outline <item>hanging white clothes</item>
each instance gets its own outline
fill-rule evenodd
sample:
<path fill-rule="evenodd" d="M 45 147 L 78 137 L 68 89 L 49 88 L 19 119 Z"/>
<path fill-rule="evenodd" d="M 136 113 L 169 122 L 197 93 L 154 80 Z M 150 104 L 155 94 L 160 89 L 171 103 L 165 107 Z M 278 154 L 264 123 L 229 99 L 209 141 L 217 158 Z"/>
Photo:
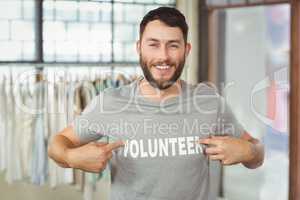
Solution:
<path fill-rule="evenodd" d="M 16 180 L 20 180 L 26 177 L 24 166 L 26 164 L 26 160 L 24 164 L 23 161 L 24 161 L 22 157 L 24 152 L 24 142 L 26 135 L 25 137 L 26 132 L 24 132 L 23 125 L 24 127 L 25 116 L 23 110 L 23 105 L 22 107 L 23 101 L 22 89 L 23 85 L 19 82 L 15 82 L 13 89 L 14 97 L 15 123 L 14 140 L 14 149 L 15 153 L 14 157 L 16 164 L 14 173 L 17 175 Z"/>
<path fill-rule="evenodd" d="M 96 187 L 96 183 L 98 175 L 97 175 L 93 173 L 85 173 L 84 176 L 84 187 L 83 196 L 84 200 L 94 200 L 93 195 Z M 83 81 L 81 89 L 81 97 L 83 101 L 83 107 L 86 107 L 96 95 L 96 90 L 91 81 Z"/>
<path fill-rule="evenodd" d="M 21 91 L 22 101 L 22 112 L 23 119 L 21 128 L 22 132 L 20 143 L 21 141 L 21 161 L 23 173 L 23 178 L 31 177 L 32 168 L 31 170 L 32 160 L 33 144 L 34 135 L 33 128 L 35 120 L 35 116 L 33 112 L 34 99 L 31 93 L 30 88 L 29 82 L 25 83 L 27 84 L 24 84 Z"/>
<path fill-rule="evenodd" d="M 67 94 L 67 124 L 71 124 L 75 117 L 81 113 L 82 110 L 81 109 L 80 92 L 79 94 L 81 85 L 79 82 L 69 82 L 66 94 Z"/>
<path fill-rule="evenodd" d="M 48 129 L 50 134 L 50 138 L 52 138 L 60 131 L 67 126 L 67 111 L 66 107 L 67 103 L 66 94 L 66 83 L 62 79 L 57 83 L 51 82 L 48 86 L 48 124 Z M 59 167 L 53 160 L 49 159 L 49 181 L 52 188 L 56 187 L 62 184 L 69 184 L 73 183 L 73 170 Z"/>
<path fill-rule="evenodd" d="M 7 182 L 11 184 L 14 181 L 20 180 L 21 178 L 21 171 L 20 158 L 18 148 L 18 143 L 16 142 L 19 138 L 16 137 L 16 122 L 15 103 L 15 99 L 13 91 L 13 86 L 12 75 L 10 75 L 10 79 L 8 84 L 7 87 L 7 111 L 6 115 L 7 119 L 6 118 L 7 124 L 7 140 L 6 144 L 7 162 L 6 171 L 7 169 L 6 178 Z"/>
<path fill-rule="evenodd" d="M 46 145 L 47 145 L 45 138 L 45 135 L 44 130 L 45 132 L 44 123 L 44 117 L 43 113 L 41 109 L 42 109 L 44 105 L 44 101 L 45 89 L 44 90 L 45 85 L 43 82 L 39 82 L 35 85 L 36 89 L 35 101 L 36 100 L 37 109 L 41 111 L 37 116 L 35 123 L 34 130 L 34 142 L 33 153 L 32 170 L 32 174 L 31 179 L 32 183 L 39 185 L 42 185 L 46 183 L 46 181 L 48 170 L 47 159 L 47 149 Z"/>
<path fill-rule="evenodd" d="M 57 103 L 58 97 L 57 91 L 57 86 L 54 82 L 50 82 L 48 85 L 48 106 L 47 104 L 48 110 L 48 128 L 50 135 L 50 139 L 52 139 L 54 135 L 58 132 L 57 125 L 58 105 L 57 107 L 58 101 Z M 63 169 L 58 166 L 57 165 L 53 160 L 49 159 L 49 179 L 50 187 L 54 188 L 55 187 L 59 184 L 60 184 L 58 180 L 61 173 L 62 174 L 64 173 L 62 172 L 60 173 Z"/>
<path fill-rule="evenodd" d="M 6 124 L 7 126 L 6 117 L 7 109 L 6 104 L 7 106 L 6 97 L 6 93 L 5 89 L 6 85 L 6 78 L 4 75 L 3 79 L 0 84 L 0 171 L 4 171 L 6 168 L 7 157 L 6 156 L 6 144 L 7 138 L 6 140 L 7 135 L 7 131 Z"/>
<path fill-rule="evenodd" d="M 54 161 L 48 158 L 47 153 L 47 147 L 49 139 L 69 125 L 74 119 L 91 101 L 98 93 L 108 87 L 115 87 L 132 82 L 119 75 L 116 80 L 112 75 L 101 77 L 95 77 L 95 80 L 89 80 L 77 81 L 82 78 L 77 76 L 76 80 L 69 80 L 66 83 L 66 76 L 59 79 L 54 79 L 50 84 L 42 81 L 38 82 L 23 82 L 13 86 L 13 80 L 12 75 L 18 75 L 11 72 L 11 77 L 0 80 L 0 171 L 6 170 L 6 181 L 11 184 L 14 181 L 30 178 L 31 182 L 38 185 L 42 185 L 49 181 L 51 187 L 53 188 L 63 184 L 75 184 L 77 188 L 83 191 L 84 199 L 89 200 L 97 200 L 97 183 L 109 185 L 110 175 L 109 165 L 101 174 L 85 173 L 79 170 L 67 169 L 59 167 Z M 108 142 L 107 137 L 101 140 Z"/>
<path fill-rule="evenodd" d="M 57 123 L 57 125 L 58 131 L 62 131 L 68 125 L 67 120 L 67 101 L 68 103 L 67 96 L 67 90 L 68 86 L 66 81 L 61 77 L 60 78 L 57 85 L 58 91 L 58 100 L 57 104 L 58 108 Z M 60 170 L 62 174 L 58 177 L 63 179 L 59 180 L 59 183 L 71 184 L 74 182 L 74 178 L 73 169 L 67 168 L 67 169 Z"/>
<path fill-rule="evenodd" d="M 68 83 L 67 97 L 68 103 L 67 107 L 68 111 L 67 123 L 70 124 L 72 123 L 76 116 L 80 114 L 82 110 L 81 106 L 80 89 L 81 85 L 79 81 L 72 81 Z M 75 169 L 74 172 L 74 183 L 77 189 L 83 191 L 84 177 L 84 172 L 80 170 Z"/>

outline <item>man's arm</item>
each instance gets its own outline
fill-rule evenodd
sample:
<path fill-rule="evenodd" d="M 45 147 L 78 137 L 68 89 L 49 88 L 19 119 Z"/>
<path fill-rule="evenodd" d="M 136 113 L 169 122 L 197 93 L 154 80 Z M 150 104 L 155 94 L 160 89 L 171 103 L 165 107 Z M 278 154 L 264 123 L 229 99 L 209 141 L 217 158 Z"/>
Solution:
<path fill-rule="evenodd" d="M 74 148 L 80 146 L 80 142 L 78 137 L 76 135 L 73 130 L 73 127 L 69 126 L 62 131 L 55 135 L 52 139 L 49 146 L 48 147 L 48 156 L 52 159 L 59 165 L 66 168 L 71 167 L 68 163 L 68 152 L 69 150 Z"/>
<path fill-rule="evenodd" d="M 263 164 L 264 156 L 264 148 L 262 144 L 256 139 L 246 132 L 244 132 L 240 138 L 236 138 L 228 136 L 213 136 L 210 138 L 200 139 L 199 143 L 209 145 L 205 150 L 205 152 L 211 160 L 219 160 L 225 165 L 231 165 L 241 163 L 246 167 L 251 169 L 255 169 Z"/>
<path fill-rule="evenodd" d="M 124 145 L 123 141 L 112 142 L 114 143 L 96 142 L 92 142 L 85 144 L 80 143 L 80 141 L 78 137 L 73 130 L 72 126 L 66 128 L 55 136 L 52 140 L 50 144 L 48 149 L 48 153 L 49 157 L 53 159 L 56 163 L 62 167 L 69 167 L 83 170 L 84 171 L 97 173 L 105 169 L 106 165 L 108 161 L 112 156 L 112 151 Z"/>

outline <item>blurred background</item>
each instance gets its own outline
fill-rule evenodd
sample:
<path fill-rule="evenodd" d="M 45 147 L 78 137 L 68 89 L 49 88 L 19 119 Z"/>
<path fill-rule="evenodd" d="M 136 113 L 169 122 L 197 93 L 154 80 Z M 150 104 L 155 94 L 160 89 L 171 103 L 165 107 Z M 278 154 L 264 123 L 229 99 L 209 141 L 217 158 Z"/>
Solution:
<path fill-rule="evenodd" d="M 109 198 L 110 178 L 109 168 L 99 175 L 68 169 L 62 169 L 47 158 L 47 145 L 51 137 L 74 119 L 95 95 L 107 87 L 118 87 L 131 82 L 142 74 L 135 49 L 135 43 L 138 38 L 139 24 L 143 16 L 149 11 L 160 6 L 176 7 L 183 12 L 186 17 L 190 30 L 188 38 L 192 45 L 192 51 L 186 63 L 182 78 L 193 85 L 203 81 L 209 81 L 217 85 L 220 92 L 226 99 L 240 122 L 248 132 L 263 142 L 265 146 L 266 156 L 264 165 L 256 170 L 250 170 L 240 165 L 219 168 L 212 164 L 212 190 L 219 199 L 238 200 L 288 200 L 289 150 L 289 113 L 288 109 L 289 103 L 290 37 L 291 32 L 290 5 L 284 1 L 240 0 L 101 0 L 94 1 L 82 0 L 0 0 L 0 6 L 0 168 L 0 193 L 3 200 L 43 200 L 81 199 L 90 200 L 99 199 L 104 200 Z"/>

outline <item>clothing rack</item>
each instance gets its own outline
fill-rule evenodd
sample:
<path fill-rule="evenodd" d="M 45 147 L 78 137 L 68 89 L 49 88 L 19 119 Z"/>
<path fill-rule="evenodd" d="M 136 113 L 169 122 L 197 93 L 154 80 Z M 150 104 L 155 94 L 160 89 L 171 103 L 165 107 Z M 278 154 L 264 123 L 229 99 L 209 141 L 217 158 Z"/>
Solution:
<path fill-rule="evenodd" d="M 12 63 L 9 68 L 0 68 L 0 94 L 2 97 L 0 103 L 1 107 L 0 112 L 0 171 L 5 171 L 5 178 L 8 183 L 13 183 L 16 181 L 23 181 L 38 185 L 50 184 L 51 188 L 59 187 L 61 185 L 73 185 L 79 190 L 83 192 L 83 196 L 85 200 L 92 200 L 92 196 L 97 192 L 96 186 L 98 181 L 102 181 L 105 184 L 109 184 L 110 178 L 110 172 L 108 167 L 103 173 L 97 175 L 70 169 L 63 169 L 59 167 L 48 158 L 46 153 L 47 145 L 51 137 L 63 128 L 70 124 L 75 117 L 79 115 L 92 98 L 108 87 L 117 87 L 129 83 L 135 80 L 122 81 L 121 75 L 113 76 L 102 76 L 102 74 L 92 73 L 94 76 L 89 76 L 89 71 L 93 72 L 91 67 L 87 69 L 87 79 L 69 79 L 65 75 L 52 78 L 53 72 L 57 72 L 52 64 L 49 68 L 50 72 L 47 70 L 48 66 L 42 68 L 41 73 L 36 73 L 36 80 L 26 80 L 20 83 L 17 78 L 18 72 L 22 73 L 27 66 L 34 70 L 37 68 L 28 64 L 21 67 L 17 67 Z M 72 70 L 67 70 L 78 67 L 60 65 L 66 74 L 75 72 Z M 91 91 L 84 84 L 89 84 L 94 86 Z M 101 72 L 102 68 L 95 67 L 95 72 Z M 15 102 L 23 103 L 17 105 L 25 105 L 23 110 L 21 106 L 16 106 Z M 46 108 L 46 112 L 39 112 L 41 108 Z M 34 108 L 36 112 L 25 112 Z M 78 73 L 84 78 L 86 74 Z M 10 156 L 12 151 L 14 156 Z M 62 82 L 60 78 L 64 78 Z"/>

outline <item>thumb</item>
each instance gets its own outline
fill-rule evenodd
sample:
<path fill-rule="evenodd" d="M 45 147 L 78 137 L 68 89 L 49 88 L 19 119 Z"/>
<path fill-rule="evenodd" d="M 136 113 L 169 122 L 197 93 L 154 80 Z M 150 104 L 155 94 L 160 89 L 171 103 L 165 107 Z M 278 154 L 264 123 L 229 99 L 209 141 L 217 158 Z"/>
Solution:
<path fill-rule="evenodd" d="M 231 137 L 227 135 L 212 135 L 211 138 L 214 139 L 225 139 Z"/>

